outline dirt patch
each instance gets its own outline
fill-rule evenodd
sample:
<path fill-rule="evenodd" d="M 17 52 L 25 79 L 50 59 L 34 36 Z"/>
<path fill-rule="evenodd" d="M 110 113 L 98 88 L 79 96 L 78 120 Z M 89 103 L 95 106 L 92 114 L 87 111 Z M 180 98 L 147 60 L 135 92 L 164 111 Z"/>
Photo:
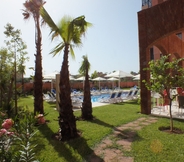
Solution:
<path fill-rule="evenodd" d="M 166 127 L 162 126 L 163 127 L 159 127 L 159 130 L 167 133 L 174 134 L 184 134 L 184 131 L 178 128 L 174 127 L 173 130 L 174 131 L 171 131 L 170 126 Z"/>

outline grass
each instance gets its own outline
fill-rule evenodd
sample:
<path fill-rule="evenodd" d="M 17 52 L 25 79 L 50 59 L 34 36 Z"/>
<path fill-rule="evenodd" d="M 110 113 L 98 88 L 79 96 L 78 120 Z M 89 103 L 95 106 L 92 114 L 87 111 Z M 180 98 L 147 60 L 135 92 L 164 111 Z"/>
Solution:
<path fill-rule="evenodd" d="M 46 124 L 38 127 L 38 132 L 35 137 L 38 145 L 37 147 L 36 154 L 39 160 L 43 161 L 52 162 L 78 162 L 87 161 L 87 156 L 93 152 L 93 147 L 101 141 L 105 137 L 111 133 L 114 127 L 133 121 L 145 115 L 138 113 L 140 110 L 140 105 L 134 102 L 130 102 L 119 104 L 115 104 L 98 107 L 93 109 L 93 114 L 96 120 L 90 121 L 77 121 L 77 129 L 81 131 L 82 134 L 80 138 L 74 139 L 68 142 L 63 142 L 57 141 L 52 139 L 52 135 L 57 132 L 59 128 L 57 119 L 58 117 L 58 112 L 54 108 L 56 107 L 55 104 L 51 104 L 44 102 L 44 106 L 45 112 L 49 114 L 45 118 L 50 121 Z M 149 162 L 168 161 L 166 162 L 175 161 L 183 161 L 184 157 L 183 151 L 184 149 L 184 145 L 181 144 L 184 142 L 184 135 L 180 135 L 172 134 L 165 133 L 158 130 L 159 126 L 169 126 L 170 119 L 160 118 L 157 123 L 144 127 L 142 130 L 138 131 L 135 140 L 132 145 L 132 150 L 130 155 L 134 156 L 134 161 L 139 162 Z M 19 101 L 19 105 L 28 106 L 29 110 L 33 110 L 33 99 L 29 98 L 21 98 Z M 174 126 L 183 129 L 183 121 L 174 121 Z M 81 111 L 77 111 L 73 113 L 76 117 L 81 115 Z"/>
<path fill-rule="evenodd" d="M 184 149 L 184 144 L 183 146 L 184 140 L 184 134 L 171 134 L 157 130 L 161 126 L 169 126 L 170 122 L 170 120 L 165 118 L 159 118 L 158 122 L 154 124 L 148 126 L 139 131 L 138 130 L 138 135 L 134 142 L 133 141 L 132 150 L 134 157 L 135 162 L 156 162 L 160 161 L 165 162 L 171 162 L 176 161 L 180 162 L 183 161 L 184 157 L 183 151 Z M 174 120 L 174 127 L 180 128 L 180 129 L 184 130 L 183 123 L 184 125 L 184 121 L 182 121 Z"/>

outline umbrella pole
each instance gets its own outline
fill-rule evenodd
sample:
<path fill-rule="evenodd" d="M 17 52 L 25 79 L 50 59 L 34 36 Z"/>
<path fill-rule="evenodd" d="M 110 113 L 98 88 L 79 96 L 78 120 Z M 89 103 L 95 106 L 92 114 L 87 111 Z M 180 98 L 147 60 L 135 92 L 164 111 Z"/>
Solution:
<path fill-rule="evenodd" d="M 53 79 L 51 79 L 51 91 L 53 88 Z"/>
<path fill-rule="evenodd" d="M 120 77 L 119 79 L 119 91 L 120 89 Z"/>
<path fill-rule="evenodd" d="M 100 89 L 100 79 L 99 81 L 99 91 Z"/>

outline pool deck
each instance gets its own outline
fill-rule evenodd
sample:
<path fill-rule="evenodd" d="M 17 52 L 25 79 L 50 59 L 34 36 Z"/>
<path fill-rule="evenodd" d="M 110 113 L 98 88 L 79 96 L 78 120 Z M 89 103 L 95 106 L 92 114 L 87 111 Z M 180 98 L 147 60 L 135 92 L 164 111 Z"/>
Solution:
<path fill-rule="evenodd" d="M 109 103 L 104 103 L 96 102 L 92 102 L 92 108 L 98 107 L 101 106 L 109 105 Z M 74 112 L 75 111 L 80 110 L 82 109 L 78 107 L 73 107 Z"/>
<path fill-rule="evenodd" d="M 97 107 L 107 105 L 109 105 L 109 103 L 105 103 L 97 102 L 92 102 L 92 107 Z"/>

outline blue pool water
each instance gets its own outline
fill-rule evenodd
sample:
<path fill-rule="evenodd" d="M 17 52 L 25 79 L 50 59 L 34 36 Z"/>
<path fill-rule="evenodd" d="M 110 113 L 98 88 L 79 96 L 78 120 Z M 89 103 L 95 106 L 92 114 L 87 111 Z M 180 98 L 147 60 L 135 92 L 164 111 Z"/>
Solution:
<path fill-rule="evenodd" d="M 110 97 L 110 94 L 102 94 L 98 95 L 92 95 L 91 98 L 91 102 L 100 102 L 98 101 L 102 98 L 106 98 Z M 121 97 L 123 98 L 127 96 L 128 92 L 123 92 Z"/>
<path fill-rule="evenodd" d="M 98 101 L 102 98 L 106 98 L 110 97 L 110 94 L 103 94 L 99 95 L 92 95 L 91 98 L 91 102 L 100 102 Z"/>

